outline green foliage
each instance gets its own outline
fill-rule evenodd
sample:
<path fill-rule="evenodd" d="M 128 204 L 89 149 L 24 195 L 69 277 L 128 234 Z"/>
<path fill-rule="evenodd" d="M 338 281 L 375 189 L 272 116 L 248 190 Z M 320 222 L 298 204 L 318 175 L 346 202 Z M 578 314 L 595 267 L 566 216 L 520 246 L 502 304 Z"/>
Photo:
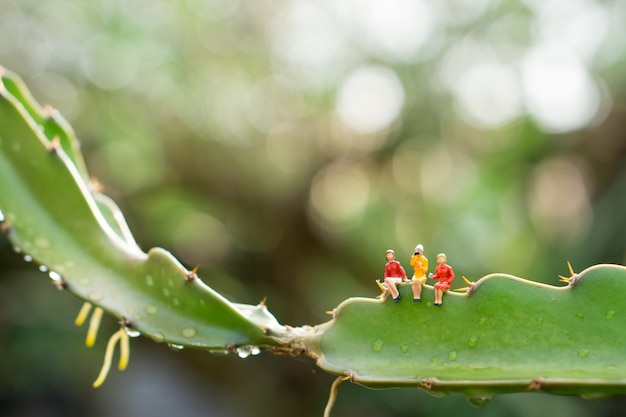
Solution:
<path fill-rule="evenodd" d="M 420 303 L 413 303 L 409 284 L 402 287 L 402 298 L 398 304 L 364 299 L 350 299 L 336 309 L 336 320 L 322 327 L 317 343 L 321 367 L 338 374 L 349 374 L 352 380 L 371 387 L 419 386 L 435 393 L 462 393 L 472 399 L 489 397 L 493 394 L 539 390 L 562 394 L 603 395 L 626 392 L 624 381 L 626 369 L 622 359 L 626 332 L 626 309 L 622 296 L 626 289 L 626 267 L 613 265 L 598 265 L 575 275 L 566 287 L 554 287 L 500 274 L 489 275 L 478 281 L 467 294 L 450 293 L 444 297 L 444 305 L 438 308 L 432 304 L 432 290 L 425 291 L 428 297 Z"/>
<path fill-rule="evenodd" d="M 238 350 L 243 355 L 260 348 L 316 358 L 321 369 L 367 386 L 376 387 L 418 386 L 434 393 L 461 393 L 482 406 L 492 394 L 538 390 L 562 394 L 605 395 L 625 392 L 626 368 L 621 360 L 626 326 L 626 310 L 622 296 L 626 282 L 626 269 L 620 266 L 598 265 L 570 277 L 568 286 L 558 288 L 503 275 L 490 275 L 471 285 L 467 294 L 446 294 L 442 308 L 431 305 L 432 288 L 427 285 L 422 303 L 411 302 L 407 285 L 400 288 L 403 297 L 399 305 L 383 300 L 352 298 L 338 306 L 331 321 L 315 327 L 289 327 L 280 325 L 262 303 L 257 306 L 233 304 L 203 283 L 194 271 L 189 271 L 168 252 L 158 247 L 144 253 L 134 241 L 117 206 L 91 187 L 73 132 L 55 111 L 40 109 L 16 75 L 2 69 L 0 89 L 0 207 L 3 230 L 19 252 L 47 268 L 58 286 L 120 319 L 123 330 L 136 331 L 159 342 L 223 352 Z M 110 345 L 120 338 L 123 351 L 127 340 L 117 332 Z M 110 363 L 110 346 L 106 361 Z"/>

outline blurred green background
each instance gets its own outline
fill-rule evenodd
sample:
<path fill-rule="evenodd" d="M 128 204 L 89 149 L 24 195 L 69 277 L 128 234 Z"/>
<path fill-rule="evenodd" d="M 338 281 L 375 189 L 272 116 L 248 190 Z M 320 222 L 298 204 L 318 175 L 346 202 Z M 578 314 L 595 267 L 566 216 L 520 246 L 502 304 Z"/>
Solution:
<path fill-rule="evenodd" d="M 198 266 L 203 280 L 233 301 L 255 304 L 266 296 L 269 308 L 284 325 L 318 324 L 329 319 L 325 313 L 349 296 L 377 296 L 374 280 L 383 274 L 385 248 L 393 248 L 406 268 L 414 246 L 421 242 L 433 266 L 437 252 L 445 252 L 456 273 L 475 280 L 488 273 L 502 272 L 557 285 L 569 259 L 577 271 L 596 263 L 626 263 L 626 1 L 572 0 L 253 0 L 96 0 L 0 0 L 0 64 L 22 75 L 38 100 L 58 108 L 79 135 L 90 172 L 121 206 L 140 246 L 168 248 L 188 267 Z M 167 347 L 141 338 L 132 340 L 130 365 L 125 373 L 113 371 L 102 389 L 90 388 L 101 366 L 106 340 L 118 325 L 108 316 L 94 349 L 84 347 L 85 330 L 72 324 L 81 302 L 55 289 L 37 267 L 23 262 L 4 237 L 0 237 L 0 416 L 321 416 L 333 377 L 318 370 L 310 360 L 263 355 L 243 360 L 233 356 L 218 358 L 201 351 L 170 352 Z M 619 397 L 593 401 L 535 394 L 496 397 L 486 409 L 474 409 L 459 395 L 438 400 L 417 389 L 374 391 L 344 383 L 333 416 L 602 416 L 621 415 L 626 401 Z"/>

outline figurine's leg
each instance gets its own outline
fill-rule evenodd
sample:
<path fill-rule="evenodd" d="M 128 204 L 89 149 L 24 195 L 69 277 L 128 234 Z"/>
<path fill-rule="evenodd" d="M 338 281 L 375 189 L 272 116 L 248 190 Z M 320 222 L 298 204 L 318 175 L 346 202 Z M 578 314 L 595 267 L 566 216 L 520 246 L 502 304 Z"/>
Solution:
<path fill-rule="evenodd" d="M 435 287 L 434 290 L 435 298 L 434 305 L 439 306 L 442 304 L 442 300 L 443 290 L 440 288 Z"/>
<path fill-rule="evenodd" d="M 388 289 L 394 300 L 394 302 L 398 302 L 400 295 L 393 278 L 385 278 L 385 283 Z"/>
<path fill-rule="evenodd" d="M 413 293 L 414 301 L 419 302 L 421 301 L 421 297 L 422 285 L 420 280 L 413 277 L 412 282 L 412 289 Z"/>
<path fill-rule="evenodd" d="M 399 295 L 399 293 L 396 287 L 395 282 L 392 281 L 394 280 L 387 278 L 385 278 L 385 283 L 389 291 L 394 299 Z"/>

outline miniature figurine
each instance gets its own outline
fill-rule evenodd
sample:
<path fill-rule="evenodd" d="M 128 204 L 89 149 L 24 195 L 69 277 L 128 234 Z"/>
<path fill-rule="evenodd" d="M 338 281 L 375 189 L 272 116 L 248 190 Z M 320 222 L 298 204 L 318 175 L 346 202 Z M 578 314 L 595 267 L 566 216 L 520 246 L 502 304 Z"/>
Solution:
<path fill-rule="evenodd" d="M 413 299 L 414 302 L 421 302 L 421 297 L 422 285 L 427 281 L 426 275 L 428 268 L 428 260 L 423 254 L 424 249 L 422 244 L 418 244 L 415 249 L 410 261 L 410 263 L 414 269 L 414 274 L 411 280 L 412 283 Z"/>
<path fill-rule="evenodd" d="M 387 263 L 385 266 L 384 281 L 388 290 L 391 294 L 395 303 L 399 302 L 400 295 L 396 285 L 407 280 L 406 272 L 399 262 L 395 258 L 395 252 L 391 249 L 387 249 L 386 254 Z"/>
<path fill-rule="evenodd" d="M 439 281 L 434 286 L 435 299 L 434 304 L 436 306 L 441 306 L 443 293 L 449 290 L 454 279 L 454 274 L 453 270 L 447 263 L 447 256 L 443 253 L 437 254 L 437 262 L 438 264 L 435 270 L 435 274 L 430 274 L 429 277 Z"/>

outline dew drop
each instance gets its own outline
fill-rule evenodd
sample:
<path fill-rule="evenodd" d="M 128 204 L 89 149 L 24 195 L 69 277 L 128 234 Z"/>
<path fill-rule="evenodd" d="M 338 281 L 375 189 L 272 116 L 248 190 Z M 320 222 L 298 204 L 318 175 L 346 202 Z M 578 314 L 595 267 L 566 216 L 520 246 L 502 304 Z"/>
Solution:
<path fill-rule="evenodd" d="M 103 297 L 101 293 L 96 292 L 92 292 L 88 294 L 88 298 L 93 301 L 99 301 L 103 299 Z"/>
<path fill-rule="evenodd" d="M 145 277 L 145 281 L 147 286 L 152 287 L 154 285 L 154 281 L 153 277 L 149 274 L 148 273 Z"/>
<path fill-rule="evenodd" d="M 585 349 L 580 349 L 578 352 L 578 356 L 582 359 L 586 359 L 589 355 L 589 350 Z"/>
<path fill-rule="evenodd" d="M 6 219 L 4 214 L 1 210 L 0 212 L 0 223 L 4 222 Z"/>
<path fill-rule="evenodd" d="M 50 247 L 50 242 L 48 239 L 41 237 L 36 237 L 34 242 L 37 247 L 43 248 L 45 249 Z"/>
<path fill-rule="evenodd" d="M 163 334 L 159 332 L 156 332 L 151 336 L 154 341 L 158 343 L 159 343 L 163 342 L 165 338 Z"/>
<path fill-rule="evenodd" d="M 606 318 L 609 319 L 613 319 L 615 315 L 615 311 L 614 310 L 610 310 L 606 312 Z"/>
<path fill-rule="evenodd" d="M 431 357 L 430 362 L 432 363 L 436 363 L 440 361 L 441 359 L 442 358 L 438 355 L 434 355 L 436 356 Z"/>
<path fill-rule="evenodd" d="M 18 254 L 22 252 L 22 249 L 20 247 L 16 246 L 13 248 L 14 252 Z"/>
<path fill-rule="evenodd" d="M 251 354 L 254 356 L 259 355 L 261 351 L 261 349 L 257 346 L 252 346 L 251 349 Z"/>
<path fill-rule="evenodd" d="M 485 316 L 481 317 L 479 321 L 479 325 L 484 325 L 487 321 L 487 317 L 483 317 Z"/>
<path fill-rule="evenodd" d="M 380 352 L 383 348 L 384 347 L 384 343 L 382 340 L 378 339 L 372 345 L 372 350 L 376 352 Z"/>
<path fill-rule="evenodd" d="M 172 304 L 175 306 L 179 306 L 180 304 L 180 302 L 178 298 L 177 297 L 173 297 L 172 300 Z"/>
<path fill-rule="evenodd" d="M 212 349 L 214 350 L 209 350 L 209 354 L 210 353 L 216 356 L 227 356 L 229 353 L 229 351 L 225 349 Z"/>
<path fill-rule="evenodd" d="M 166 297 L 169 297 L 170 296 L 170 292 L 169 289 L 164 287 L 165 288 L 162 288 L 163 295 Z"/>
<path fill-rule="evenodd" d="M 582 313 L 576 313 L 576 317 L 582 320 L 584 320 L 584 314 Z"/>
<path fill-rule="evenodd" d="M 449 352 L 448 355 L 449 360 L 453 362 L 457 360 L 457 352 L 453 350 Z"/>
<path fill-rule="evenodd" d="M 172 343 L 168 343 L 168 347 L 172 350 L 175 351 L 179 351 L 184 349 L 184 346 L 182 345 Z"/>
<path fill-rule="evenodd" d="M 140 332 L 134 329 L 132 329 L 129 327 L 125 326 L 124 329 L 125 332 L 129 337 L 134 338 L 140 336 L 141 334 Z"/>
<path fill-rule="evenodd" d="M 407 353 L 409 349 L 409 347 L 407 345 L 403 344 L 400 348 L 402 353 Z"/>
<path fill-rule="evenodd" d="M 476 347 L 478 343 L 478 336 L 474 335 L 473 335 L 469 337 L 468 342 L 468 346 L 471 348 L 476 348 Z"/>
<path fill-rule="evenodd" d="M 250 346 L 242 346 L 237 348 L 236 349 L 237 354 L 240 358 L 244 359 L 250 356 L 252 352 L 252 350 Z"/>
<path fill-rule="evenodd" d="M 40 265 L 39 268 L 40 271 L 45 273 L 45 272 L 49 271 L 48 270 L 47 266 L 43 265 Z"/>
<path fill-rule="evenodd" d="M 195 336 L 196 334 L 196 329 L 192 327 L 187 327 L 189 328 L 184 328 L 181 333 L 183 337 L 187 338 L 191 338 Z"/>
<path fill-rule="evenodd" d="M 490 402 L 492 397 L 488 396 L 475 396 L 473 397 L 467 397 L 468 402 L 473 406 L 477 408 L 483 408 L 487 406 Z"/>
<path fill-rule="evenodd" d="M 158 311 L 158 310 L 157 306 L 153 305 L 148 305 L 145 309 L 146 313 L 153 315 L 157 313 Z"/>
<path fill-rule="evenodd" d="M 49 277 L 52 281 L 57 282 L 61 282 L 62 280 L 62 278 L 60 274 L 54 271 L 50 271 L 48 274 Z"/>
<path fill-rule="evenodd" d="M 28 255 L 25 255 L 23 258 L 25 262 L 29 262 L 29 263 L 33 261 L 33 260 L 32 256 Z"/>

